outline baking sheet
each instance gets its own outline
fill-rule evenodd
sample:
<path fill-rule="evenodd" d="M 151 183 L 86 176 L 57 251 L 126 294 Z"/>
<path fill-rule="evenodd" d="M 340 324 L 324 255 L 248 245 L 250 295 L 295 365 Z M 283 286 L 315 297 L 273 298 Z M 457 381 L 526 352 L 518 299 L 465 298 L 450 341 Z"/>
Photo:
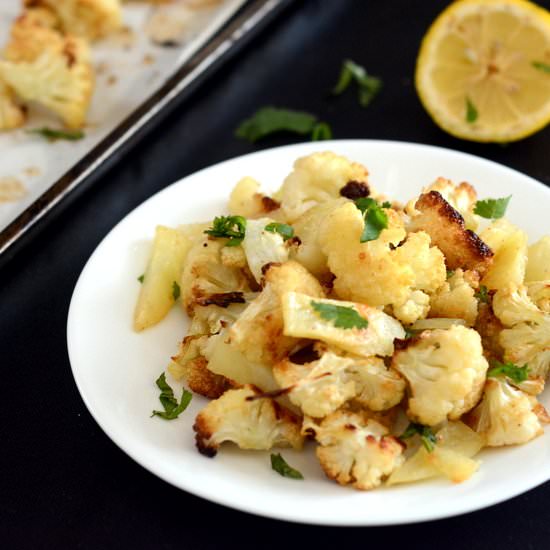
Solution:
<path fill-rule="evenodd" d="M 221 0 L 217 2 L 203 2 L 207 7 L 197 8 L 197 0 L 175 0 L 178 6 L 155 6 L 141 2 L 124 2 L 123 9 L 124 27 L 120 32 L 92 45 L 94 64 L 96 71 L 96 86 L 83 139 L 73 142 L 61 140 L 49 143 L 43 137 L 27 133 L 29 129 L 46 126 L 57 128 L 61 125 L 56 117 L 32 106 L 26 127 L 0 134 L 0 232 L 35 203 L 48 189 L 106 138 L 148 98 L 154 94 L 245 4 L 247 0 Z M 11 23 L 20 11 L 21 0 L 1 0 L 0 5 L 0 46 L 6 43 Z M 163 16 L 179 29 L 177 44 L 171 41 L 166 45 L 158 45 L 152 39 L 162 39 L 162 24 L 151 25 L 152 21 L 159 21 Z M 33 213 L 25 223 L 33 221 Z"/>

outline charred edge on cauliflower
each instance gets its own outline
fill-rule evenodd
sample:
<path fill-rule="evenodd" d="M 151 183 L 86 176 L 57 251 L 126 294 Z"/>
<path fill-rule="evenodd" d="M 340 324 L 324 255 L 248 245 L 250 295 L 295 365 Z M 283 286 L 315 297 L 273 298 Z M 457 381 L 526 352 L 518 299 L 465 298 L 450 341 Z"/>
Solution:
<path fill-rule="evenodd" d="M 223 308 L 227 308 L 230 304 L 235 303 L 245 303 L 245 300 L 243 292 L 235 291 L 236 292 L 218 293 L 205 296 L 201 296 L 196 299 L 196 304 L 202 306 L 216 305 Z"/>
<path fill-rule="evenodd" d="M 463 216 L 449 204 L 438 191 L 431 191 L 420 196 L 415 206 L 421 213 L 414 219 L 416 228 L 425 230 L 431 237 L 433 244 L 437 245 L 444 253 L 447 261 L 447 268 L 454 269 L 461 267 L 469 269 L 475 269 L 481 273 L 485 271 L 492 260 L 494 253 L 480 238 L 477 234 L 470 230 L 465 229 L 465 224 Z"/>
<path fill-rule="evenodd" d="M 363 182 L 353 180 L 346 183 L 340 190 L 340 195 L 351 200 L 355 200 L 361 198 L 370 196 L 370 190 L 367 184 Z"/>
<path fill-rule="evenodd" d="M 208 362 L 206 358 L 200 356 L 187 362 L 185 366 L 185 372 L 184 377 L 188 386 L 192 391 L 210 399 L 216 399 L 225 393 L 229 389 L 234 388 L 236 384 L 224 376 L 216 374 L 207 369 Z M 188 338 L 194 337 L 186 337 L 183 342 Z"/>
<path fill-rule="evenodd" d="M 273 267 L 280 267 L 282 264 L 279 262 L 270 262 L 262 266 L 261 271 L 263 276 L 265 277 L 270 269 Z"/>
<path fill-rule="evenodd" d="M 277 201 L 268 196 L 263 196 L 262 194 L 261 198 L 262 208 L 265 213 L 267 213 L 271 212 L 280 208 L 281 204 Z"/>

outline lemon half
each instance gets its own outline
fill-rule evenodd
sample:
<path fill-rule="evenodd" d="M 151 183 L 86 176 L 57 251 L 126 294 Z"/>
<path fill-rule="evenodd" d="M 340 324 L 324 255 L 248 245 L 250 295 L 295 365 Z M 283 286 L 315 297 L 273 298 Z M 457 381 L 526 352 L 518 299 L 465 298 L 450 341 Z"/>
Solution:
<path fill-rule="evenodd" d="M 483 142 L 507 142 L 521 139 L 538 131 L 550 122 L 550 13 L 526 0 L 458 0 L 443 11 L 430 27 L 422 42 L 417 62 L 415 79 L 416 89 L 425 108 L 439 126 L 456 137 Z"/>

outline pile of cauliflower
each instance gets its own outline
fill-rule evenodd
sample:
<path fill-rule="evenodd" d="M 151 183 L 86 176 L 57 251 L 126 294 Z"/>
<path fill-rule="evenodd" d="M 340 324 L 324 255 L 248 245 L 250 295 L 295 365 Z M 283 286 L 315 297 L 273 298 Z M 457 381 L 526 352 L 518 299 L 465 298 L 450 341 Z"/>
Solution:
<path fill-rule="evenodd" d="M 313 440 L 321 469 L 336 482 L 363 490 L 441 476 L 458 483 L 470 477 L 480 466 L 474 456 L 484 447 L 524 444 L 541 434 L 549 418 L 538 399 L 550 369 L 550 236 L 528 247 L 526 233 L 503 218 L 488 223 L 480 230 L 481 219 L 474 212 L 478 196 L 471 185 L 440 178 L 403 206 L 389 202 L 371 185 L 366 167 L 326 151 L 298 159 L 279 190 L 272 196 L 263 195 L 258 182 L 248 177 L 238 182 L 229 199 L 229 218 L 172 229 L 159 228 L 136 310 L 135 325 L 138 331 L 159 321 L 177 298 L 165 290 L 177 280 L 181 302 L 191 319 L 190 327 L 168 369 L 173 377 L 184 380 L 190 389 L 212 400 L 197 415 L 194 426 L 198 451 L 212 458 L 226 441 L 245 449 L 267 450 L 279 445 L 301 449 L 305 439 Z M 366 198 L 384 213 L 385 226 L 368 240 L 362 239 L 367 216 L 358 206 Z M 230 231 L 222 236 L 211 230 L 224 219 Z"/>
<path fill-rule="evenodd" d="M 94 89 L 94 72 L 91 59 L 90 42 L 107 35 L 119 29 L 121 25 L 121 5 L 119 0 L 23 0 L 22 14 L 12 23 L 9 40 L 0 57 L 0 130 L 9 130 L 22 126 L 25 122 L 28 104 L 37 104 L 56 114 L 68 129 L 78 129 L 84 125 Z"/>

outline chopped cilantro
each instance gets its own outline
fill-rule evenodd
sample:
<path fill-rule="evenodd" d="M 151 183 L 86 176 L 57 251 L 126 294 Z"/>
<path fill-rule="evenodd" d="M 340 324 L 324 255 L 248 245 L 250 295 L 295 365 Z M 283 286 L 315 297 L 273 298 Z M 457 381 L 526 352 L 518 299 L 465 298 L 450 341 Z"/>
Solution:
<path fill-rule="evenodd" d="M 550 74 L 550 64 L 538 61 L 533 61 L 532 64 L 533 67 L 543 72 Z"/>
<path fill-rule="evenodd" d="M 337 84 L 332 90 L 332 95 L 340 95 L 349 87 L 352 82 L 356 83 L 358 87 L 358 98 L 359 102 L 362 107 L 367 107 L 379 92 L 382 86 L 382 80 L 378 77 L 373 76 L 368 74 L 365 68 L 350 60 L 345 60 L 342 65 L 339 78 Z"/>
<path fill-rule="evenodd" d="M 304 135 L 311 134 L 312 140 L 330 139 L 332 135 L 331 129 L 327 123 L 317 121 L 318 117 L 312 114 L 305 112 L 273 107 L 264 107 L 258 111 L 248 119 L 241 123 L 235 132 L 235 135 L 240 138 L 245 139 L 253 143 L 262 138 L 271 134 L 285 131 Z"/>
<path fill-rule="evenodd" d="M 429 426 L 425 426 L 417 423 L 410 423 L 406 430 L 399 438 L 402 440 L 412 437 L 417 434 L 421 437 L 421 441 L 425 448 L 428 452 L 432 452 L 437 441 L 436 435 L 434 434 L 432 430 Z"/>
<path fill-rule="evenodd" d="M 141 283 L 143 283 L 145 278 L 145 274 L 141 274 L 143 275 L 141 275 L 136 279 Z"/>
<path fill-rule="evenodd" d="M 244 238 L 246 229 L 246 219 L 241 216 L 222 216 L 220 217 L 215 217 L 211 228 L 204 231 L 204 233 L 217 238 L 227 238 L 228 240 L 225 246 L 239 246 Z"/>
<path fill-rule="evenodd" d="M 156 385 L 161 391 L 159 399 L 164 409 L 164 411 L 153 410 L 151 417 L 158 416 L 166 420 L 171 420 L 177 418 L 188 406 L 192 398 L 192 393 L 184 389 L 183 390 L 179 405 L 172 389 L 166 381 L 165 373 L 162 373 L 156 381 Z"/>
<path fill-rule="evenodd" d="M 304 479 L 303 475 L 297 470 L 291 467 L 285 460 L 280 453 L 275 454 L 271 453 L 271 465 L 272 469 L 284 477 L 301 480 Z"/>
<path fill-rule="evenodd" d="M 355 328 L 362 329 L 368 327 L 368 320 L 359 314 L 355 308 L 327 303 L 311 301 L 311 304 L 314 309 L 323 319 L 333 321 L 334 327 L 348 329 Z"/>
<path fill-rule="evenodd" d="M 484 218 L 491 219 L 498 219 L 503 217 L 505 213 L 511 198 L 511 195 L 507 197 L 496 199 L 487 199 L 475 202 L 474 213 Z"/>
<path fill-rule="evenodd" d="M 387 209 L 392 207 L 392 206 L 391 202 L 387 201 L 384 201 L 381 206 L 382 208 L 386 208 Z"/>
<path fill-rule="evenodd" d="M 285 241 L 293 237 L 294 235 L 294 230 L 292 226 L 282 223 L 272 222 L 265 226 L 265 230 L 270 232 L 277 233 L 281 235 Z"/>
<path fill-rule="evenodd" d="M 54 129 L 46 127 L 31 129 L 27 131 L 27 133 L 40 135 L 50 141 L 54 141 L 62 139 L 64 140 L 73 141 L 79 140 L 85 137 L 85 133 L 80 130 L 62 130 Z"/>
<path fill-rule="evenodd" d="M 376 200 L 369 197 L 361 197 L 355 201 L 356 207 L 360 210 L 363 215 L 364 221 L 364 228 L 359 242 L 366 242 L 376 240 L 379 236 L 382 230 L 388 227 L 388 218 L 387 213 L 383 211 L 386 208 L 383 203 L 382 207 L 378 204 Z"/>
<path fill-rule="evenodd" d="M 175 281 L 173 281 L 172 286 L 172 295 L 175 301 L 180 297 L 181 292 L 179 284 Z"/>
<path fill-rule="evenodd" d="M 475 296 L 480 302 L 485 303 L 489 303 L 489 296 L 487 287 L 484 285 L 480 285 L 479 289 L 478 290 L 475 294 Z"/>
<path fill-rule="evenodd" d="M 498 361 L 494 361 L 491 363 L 495 366 L 487 372 L 487 377 L 493 377 L 504 376 L 511 379 L 514 383 L 520 383 L 528 379 L 528 366 L 519 367 L 512 363 L 511 362 L 501 363 Z"/>
<path fill-rule="evenodd" d="M 466 98 L 466 113 L 465 118 L 466 122 L 470 123 L 470 124 L 475 122 L 478 118 L 478 112 L 475 106 L 472 102 L 467 96 Z"/>
<path fill-rule="evenodd" d="M 451 270 L 447 269 L 446 272 L 446 279 L 449 279 L 453 277 L 455 273 L 455 270 Z"/>

